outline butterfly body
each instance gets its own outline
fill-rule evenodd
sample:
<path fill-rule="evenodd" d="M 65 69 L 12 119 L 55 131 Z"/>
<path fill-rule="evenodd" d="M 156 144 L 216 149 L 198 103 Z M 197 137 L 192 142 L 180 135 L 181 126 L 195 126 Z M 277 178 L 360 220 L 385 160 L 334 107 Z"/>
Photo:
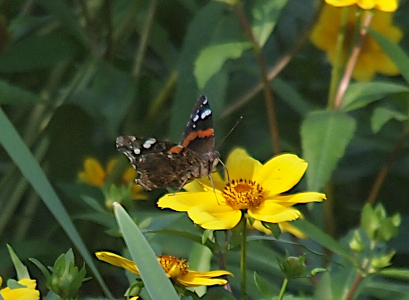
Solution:
<path fill-rule="evenodd" d="M 212 115 L 206 96 L 201 96 L 196 103 L 185 130 L 183 134 L 181 143 L 177 144 L 166 141 L 160 141 L 153 138 L 138 138 L 133 136 L 117 137 L 116 144 L 118 151 L 123 152 L 128 158 L 133 166 L 139 174 L 139 178 L 135 181 L 143 187 L 148 190 L 156 188 L 181 188 L 192 179 L 204 177 L 210 175 L 212 171 L 219 161 L 219 153 L 215 151 Z"/>

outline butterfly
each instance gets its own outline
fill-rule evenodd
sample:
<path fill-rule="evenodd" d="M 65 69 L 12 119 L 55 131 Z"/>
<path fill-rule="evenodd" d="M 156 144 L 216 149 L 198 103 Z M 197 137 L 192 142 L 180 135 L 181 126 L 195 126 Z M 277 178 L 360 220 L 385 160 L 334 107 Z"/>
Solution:
<path fill-rule="evenodd" d="M 135 182 L 147 190 L 159 188 L 174 188 L 181 189 L 185 184 L 194 179 L 209 176 L 219 161 L 219 154 L 215 149 L 215 141 L 212 114 L 207 96 L 200 96 L 195 105 L 184 132 L 180 144 L 154 139 L 156 138 L 139 138 L 132 136 L 119 136 L 116 140 L 116 144 L 117 150 L 125 154 L 128 158 L 133 166 L 140 175 Z"/>

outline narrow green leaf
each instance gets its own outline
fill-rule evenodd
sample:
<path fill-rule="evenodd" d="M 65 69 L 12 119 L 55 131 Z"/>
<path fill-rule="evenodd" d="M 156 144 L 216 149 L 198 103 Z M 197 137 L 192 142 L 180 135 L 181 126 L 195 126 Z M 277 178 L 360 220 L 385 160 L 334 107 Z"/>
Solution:
<path fill-rule="evenodd" d="M 139 269 L 140 275 L 151 298 L 155 300 L 180 300 L 170 280 L 159 263 L 155 254 L 149 244 L 136 224 L 123 208 L 118 203 L 114 203 L 114 210 L 116 218 L 126 244 L 131 254 L 133 260 Z"/>
<path fill-rule="evenodd" d="M 0 126 L 1 130 L 0 139 L 0 143 L 26 178 L 60 224 L 71 240 L 77 248 L 92 271 L 107 296 L 112 297 L 96 267 L 86 247 L 68 214 L 44 173 L 40 166 L 14 127 L 5 114 L 0 108 Z"/>
<path fill-rule="evenodd" d="M 353 254 L 345 248 L 338 243 L 337 241 L 313 224 L 304 219 L 298 219 L 291 222 L 291 226 L 292 225 L 303 232 L 305 234 L 311 239 L 315 241 L 319 244 L 337 254 L 343 257 L 349 261 L 354 264 L 355 260 Z"/>
<path fill-rule="evenodd" d="M 397 268 L 387 268 L 376 273 L 385 277 L 393 278 L 402 280 L 409 281 L 409 269 Z"/>
<path fill-rule="evenodd" d="M 0 104 L 19 104 L 23 103 L 38 104 L 45 102 L 42 98 L 33 93 L 18 86 L 10 84 L 6 81 L 0 79 Z"/>
<path fill-rule="evenodd" d="M 7 244 L 8 251 L 11 258 L 16 271 L 18 280 L 20 280 L 26 278 L 30 278 L 30 276 L 27 267 L 21 262 L 19 258 L 14 251 L 11 246 Z"/>
<path fill-rule="evenodd" d="M 339 160 L 343 155 L 355 131 L 356 126 L 356 122 L 353 118 L 342 112 L 334 111 L 317 111 L 308 114 L 302 125 L 301 132 L 303 152 L 303 156 L 309 164 L 307 171 L 307 181 L 308 189 L 312 191 L 320 191 L 329 179 Z"/>
<path fill-rule="evenodd" d="M 37 266 L 42 273 L 43 275 L 47 280 L 48 281 L 50 276 L 50 272 L 49 271 L 41 262 L 34 258 L 29 258 L 30 261 Z"/>
<path fill-rule="evenodd" d="M 277 22 L 283 8 L 287 4 L 288 0 L 277 0 L 273 1 L 269 0 L 255 0 L 253 5 L 252 14 L 253 15 L 252 30 L 254 36 L 260 47 L 263 47 L 266 42 L 271 34 Z"/>
<path fill-rule="evenodd" d="M 403 122 L 407 120 L 408 120 L 408 116 L 405 114 L 399 111 L 385 107 L 376 107 L 371 118 L 371 128 L 374 133 L 378 133 L 381 128 L 389 121 L 393 119 Z"/>
<path fill-rule="evenodd" d="M 197 59 L 194 64 L 195 68 L 194 73 L 199 89 L 203 88 L 211 77 L 220 71 L 224 63 L 229 59 L 236 59 L 240 57 L 245 50 L 251 48 L 251 44 L 248 42 L 230 42 L 228 43 L 211 45 L 201 51 Z"/>
<path fill-rule="evenodd" d="M 63 1 L 47 0 L 39 0 L 39 4 L 49 11 L 61 24 L 63 28 L 69 31 L 83 46 L 88 47 L 89 45 L 87 36 L 84 30 L 80 26 L 72 11 L 72 9 L 67 3 Z"/>
<path fill-rule="evenodd" d="M 374 81 L 372 82 L 364 82 L 354 83 L 350 84 L 346 92 L 341 104 L 341 109 L 344 111 L 348 111 L 353 110 L 364 107 L 370 103 L 381 99 L 390 94 L 406 92 L 409 92 L 409 87 L 399 84 L 388 82 Z"/>
<path fill-rule="evenodd" d="M 369 33 L 382 49 L 395 64 L 408 84 L 409 82 L 409 59 L 408 55 L 404 52 L 400 46 L 391 41 L 386 37 L 371 28 L 367 28 Z"/>
<path fill-rule="evenodd" d="M 272 299 L 272 296 L 273 294 L 271 290 L 268 286 L 264 279 L 256 272 L 254 272 L 254 274 L 253 278 L 256 286 L 259 292 L 261 293 L 265 300 L 266 299 Z"/>

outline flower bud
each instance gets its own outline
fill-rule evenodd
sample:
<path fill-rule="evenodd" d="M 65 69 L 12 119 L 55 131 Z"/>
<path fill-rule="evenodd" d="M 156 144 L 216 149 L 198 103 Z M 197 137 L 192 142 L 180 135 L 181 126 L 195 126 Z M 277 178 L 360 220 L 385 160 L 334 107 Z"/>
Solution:
<path fill-rule="evenodd" d="M 301 277 L 305 274 L 306 268 L 305 261 L 306 257 L 305 253 L 299 257 L 295 257 L 291 256 L 285 258 L 283 262 L 280 265 L 281 271 L 285 274 L 288 279 L 293 279 Z"/>

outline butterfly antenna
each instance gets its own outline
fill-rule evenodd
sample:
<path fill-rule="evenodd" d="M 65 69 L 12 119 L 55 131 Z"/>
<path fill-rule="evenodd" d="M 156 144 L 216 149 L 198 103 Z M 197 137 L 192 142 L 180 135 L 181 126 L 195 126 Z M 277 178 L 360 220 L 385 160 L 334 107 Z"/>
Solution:
<path fill-rule="evenodd" d="M 234 130 L 239 124 L 242 121 L 243 117 L 244 116 L 240 116 L 236 123 L 235 124 L 225 136 L 222 140 L 217 147 L 218 150 L 220 147 Z"/>

